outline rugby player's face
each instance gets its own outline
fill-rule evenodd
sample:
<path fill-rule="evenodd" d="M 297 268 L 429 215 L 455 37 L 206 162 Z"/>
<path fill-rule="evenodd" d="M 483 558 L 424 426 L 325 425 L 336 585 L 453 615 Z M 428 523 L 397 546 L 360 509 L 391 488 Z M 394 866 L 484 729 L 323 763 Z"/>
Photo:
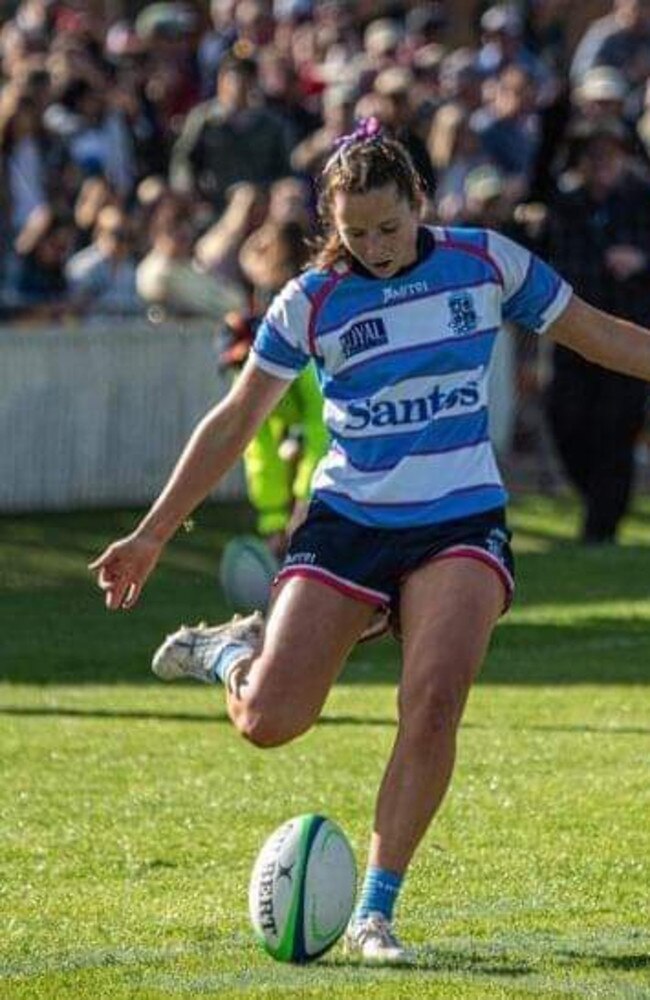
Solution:
<path fill-rule="evenodd" d="M 355 258 L 376 277 L 389 278 L 417 260 L 417 237 L 419 218 L 419 205 L 411 205 L 407 199 L 400 195 L 396 185 L 392 183 L 383 187 L 360 193 L 337 191 L 334 196 L 332 208 L 334 223 L 344 245 Z"/>

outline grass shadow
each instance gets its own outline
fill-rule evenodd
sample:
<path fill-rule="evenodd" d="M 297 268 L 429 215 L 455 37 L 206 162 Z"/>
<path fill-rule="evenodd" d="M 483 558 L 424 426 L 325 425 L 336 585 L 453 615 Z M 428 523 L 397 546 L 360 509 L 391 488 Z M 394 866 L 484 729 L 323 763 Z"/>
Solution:
<path fill-rule="evenodd" d="M 222 544 L 235 532 L 251 530 L 250 512 L 238 505 L 208 505 L 196 515 L 202 529 L 180 536 L 174 542 L 133 612 L 108 615 L 86 569 L 86 563 L 109 539 L 130 529 L 138 518 L 135 511 L 99 511 L 6 519 L 0 523 L 0 627 L 3 640 L 0 679 L 13 683 L 55 684 L 149 684 L 149 660 L 162 637 L 183 621 L 222 621 L 230 615 L 217 586 L 217 565 Z M 589 552 L 553 535 L 553 513 L 564 509 L 542 500 L 543 517 L 516 503 L 514 518 L 529 521 L 552 539 L 552 553 L 527 552 L 518 557 L 520 585 L 514 610 L 496 632 L 479 684 L 545 685 L 550 684 L 650 684 L 650 643 L 646 548 L 624 547 Z M 341 684 L 396 684 L 399 674 L 399 647 L 389 639 L 355 650 L 341 678 Z"/>

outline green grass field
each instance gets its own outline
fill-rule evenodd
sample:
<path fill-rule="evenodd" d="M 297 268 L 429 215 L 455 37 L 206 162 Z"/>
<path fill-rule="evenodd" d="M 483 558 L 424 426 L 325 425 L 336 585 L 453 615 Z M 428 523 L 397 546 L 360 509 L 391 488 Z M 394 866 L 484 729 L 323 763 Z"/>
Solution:
<path fill-rule="evenodd" d="M 358 650 L 327 704 L 321 725 L 292 746 L 262 753 L 239 741 L 225 719 L 220 691 L 190 685 L 162 686 L 149 673 L 150 652 L 178 622 L 225 616 L 215 580 L 218 552 L 229 532 L 247 527 L 246 514 L 212 505 L 199 513 L 195 532 L 177 538 L 134 612 L 109 617 L 84 567 L 88 558 L 135 521 L 132 511 L 7 518 L 0 522 L 0 715 L 0 1000 L 149 1000 L 178 997 L 355 998 L 474 1000 L 541 998 L 650 999 L 650 503 L 639 503 L 618 548 L 583 550 L 572 543 L 576 512 L 568 501 L 516 499 L 511 511 L 518 557 L 519 592 L 515 609 L 498 629 L 482 677 L 470 700 L 461 734 L 459 763 L 451 792 L 407 879 L 398 914 L 400 932 L 419 952 L 415 969 L 374 970 L 347 963 L 338 949 L 307 969 L 276 964 L 255 945 L 246 916 L 249 867 L 264 837 L 289 814 L 322 810 L 344 825 L 363 864 L 375 789 L 394 733 L 398 647 L 387 641 Z"/>

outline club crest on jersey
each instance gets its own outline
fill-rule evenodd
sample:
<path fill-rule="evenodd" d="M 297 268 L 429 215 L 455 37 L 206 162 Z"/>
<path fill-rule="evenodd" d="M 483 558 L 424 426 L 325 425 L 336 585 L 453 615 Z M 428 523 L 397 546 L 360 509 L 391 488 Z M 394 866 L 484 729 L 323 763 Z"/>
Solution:
<path fill-rule="evenodd" d="M 384 322 L 379 316 L 355 322 L 340 338 L 340 341 L 345 359 L 388 342 L 388 336 Z"/>
<path fill-rule="evenodd" d="M 476 330 L 478 322 L 475 305 L 472 295 L 466 291 L 450 294 L 447 301 L 450 311 L 449 327 L 455 335 L 465 335 L 473 333 Z"/>

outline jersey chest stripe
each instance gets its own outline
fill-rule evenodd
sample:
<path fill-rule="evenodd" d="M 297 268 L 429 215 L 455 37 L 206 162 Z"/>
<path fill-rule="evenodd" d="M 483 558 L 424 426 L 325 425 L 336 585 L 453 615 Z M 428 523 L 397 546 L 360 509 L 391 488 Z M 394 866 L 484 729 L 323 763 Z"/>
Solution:
<path fill-rule="evenodd" d="M 410 296 L 402 300 L 387 303 L 377 302 L 362 309 L 355 309 L 316 331 L 315 335 L 318 340 L 323 339 L 337 333 L 342 332 L 349 323 L 358 321 L 369 315 L 376 315 L 378 311 L 387 314 L 394 310 L 426 298 L 435 298 L 459 290 L 470 290 L 492 285 L 501 287 L 501 283 L 493 277 L 486 275 L 473 282 L 461 281 L 453 284 L 432 286 L 425 292 Z M 424 276 L 421 281 L 427 281 Z"/>
<path fill-rule="evenodd" d="M 453 444 L 435 447 L 431 446 L 419 448 L 415 447 L 407 453 L 394 459 L 383 462 L 360 464 L 354 461 L 348 453 L 347 458 L 348 463 L 359 472 L 368 472 L 391 471 L 402 462 L 408 462 L 409 457 L 416 456 L 437 455 L 456 452 L 469 448 L 473 448 L 489 441 L 489 436 L 484 433 L 475 438 L 460 444 Z"/>
<path fill-rule="evenodd" d="M 473 342 L 485 337 L 495 337 L 499 328 L 491 327 L 463 337 L 455 335 L 439 340 L 432 340 L 424 344 L 411 344 L 401 348 L 396 348 L 392 350 L 379 353 L 373 357 L 362 360 L 348 366 L 340 366 L 336 376 L 346 376 L 364 369 L 368 369 L 389 359 L 395 359 L 402 355 L 413 355 L 415 351 L 425 351 L 430 355 L 441 348 L 445 348 L 452 344 L 458 346 Z M 464 371 L 468 365 L 464 364 L 462 366 L 456 365 L 451 371 Z"/>

